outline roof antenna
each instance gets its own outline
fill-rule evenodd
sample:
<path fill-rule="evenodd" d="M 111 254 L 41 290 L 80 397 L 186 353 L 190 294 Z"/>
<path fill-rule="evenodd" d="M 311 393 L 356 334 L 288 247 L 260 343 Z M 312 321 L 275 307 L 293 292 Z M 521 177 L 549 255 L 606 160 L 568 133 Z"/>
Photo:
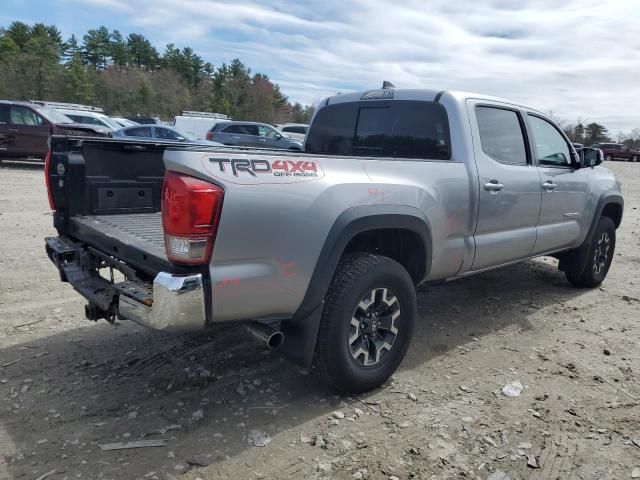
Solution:
<path fill-rule="evenodd" d="M 396 88 L 394 84 L 388 81 L 384 80 L 383 82 L 382 89 L 394 89 Z"/>

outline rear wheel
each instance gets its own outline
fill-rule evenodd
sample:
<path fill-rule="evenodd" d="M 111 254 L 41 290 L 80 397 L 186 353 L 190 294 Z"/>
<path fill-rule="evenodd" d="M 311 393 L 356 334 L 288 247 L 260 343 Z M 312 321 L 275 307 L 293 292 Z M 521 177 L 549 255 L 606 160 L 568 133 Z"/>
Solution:
<path fill-rule="evenodd" d="M 638 162 L 638 157 L 639 159 L 638 155 L 633 155 L 631 159 L 632 162 Z"/>
<path fill-rule="evenodd" d="M 313 369 L 324 381 L 339 391 L 354 393 L 366 392 L 384 383 L 400 364 L 407 351 L 414 329 L 416 304 L 415 291 L 412 280 L 407 271 L 397 262 L 389 258 L 365 253 L 346 254 L 340 261 L 326 298 L 315 352 Z"/>
<path fill-rule="evenodd" d="M 567 279 L 574 285 L 580 287 L 592 288 L 600 285 L 605 278 L 611 265 L 615 249 L 616 235 L 615 225 L 609 217 L 601 217 L 592 240 L 584 267 L 581 272 L 573 270 L 565 272 Z"/>
<path fill-rule="evenodd" d="M 605 161 L 611 161 L 613 160 L 613 156 L 611 154 L 607 154 L 605 157 Z"/>

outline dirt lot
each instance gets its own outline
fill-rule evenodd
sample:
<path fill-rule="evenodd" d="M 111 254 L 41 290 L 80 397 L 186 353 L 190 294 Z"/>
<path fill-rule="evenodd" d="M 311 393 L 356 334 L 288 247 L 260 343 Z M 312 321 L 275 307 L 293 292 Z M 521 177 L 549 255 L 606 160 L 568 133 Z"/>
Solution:
<path fill-rule="evenodd" d="M 392 380 L 383 388 L 362 397 L 336 397 L 309 375 L 257 344 L 239 328 L 219 328 L 206 334 L 175 337 L 160 335 L 125 322 L 114 327 L 104 322 L 95 324 L 83 319 L 83 301 L 69 286 L 58 281 L 57 273 L 44 254 L 43 237 L 53 234 L 41 167 L 0 166 L 0 479 L 169 479 L 336 478 L 340 479 L 475 478 L 510 479 L 625 479 L 640 465 L 640 278 L 640 210 L 640 165 L 614 162 L 611 166 L 623 183 L 627 206 L 612 269 L 602 288 L 591 291 L 572 289 L 550 259 L 537 260 L 460 281 L 423 287 L 418 294 L 420 320 L 410 353 Z M 138 440 L 166 440 L 161 447 L 103 451 L 104 444 Z M 501 387 L 516 380 L 526 387 L 517 399 L 502 395 Z"/>

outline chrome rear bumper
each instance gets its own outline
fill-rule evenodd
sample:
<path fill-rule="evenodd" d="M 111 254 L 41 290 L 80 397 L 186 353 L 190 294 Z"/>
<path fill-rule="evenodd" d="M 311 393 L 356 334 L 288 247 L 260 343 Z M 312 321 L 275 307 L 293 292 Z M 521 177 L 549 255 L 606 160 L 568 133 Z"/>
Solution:
<path fill-rule="evenodd" d="M 119 294 L 118 314 L 120 318 L 127 319 L 156 330 L 169 331 L 188 331 L 201 330 L 205 328 L 206 320 L 205 303 L 202 274 L 183 276 L 174 275 L 164 272 L 159 272 L 153 282 L 153 303 L 149 306 L 125 295 Z"/>

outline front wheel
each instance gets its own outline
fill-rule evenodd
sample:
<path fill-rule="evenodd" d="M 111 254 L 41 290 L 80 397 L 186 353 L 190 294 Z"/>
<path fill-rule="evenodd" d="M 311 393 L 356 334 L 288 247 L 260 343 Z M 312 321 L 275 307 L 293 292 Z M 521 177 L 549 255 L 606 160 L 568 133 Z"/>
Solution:
<path fill-rule="evenodd" d="M 633 155 L 631 159 L 632 162 L 638 162 L 638 158 L 640 158 L 636 155 Z"/>
<path fill-rule="evenodd" d="M 615 249 L 616 235 L 616 230 L 613 221 L 607 217 L 601 217 L 597 227 L 587 255 L 587 259 L 582 271 L 569 271 L 565 272 L 566 276 L 570 283 L 576 286 L 586 288 L 592 288 L 601 284 L 606 277 L 612 261 Z"/>
<path fill-rule="evenodd" d="M 607 154 L 605 157 L 605 161 L 611 161 L 613 160 L 613 156 L 611 154 Z"/>
<path fill-rule="evenodd" d="M 397 262 L 387 257 L 363 253 L 347 254 L 341 259 L 327 294 L 315 351 L 313 368 L 323 381 L 341 392 L 360 393 L 368 391 L 384 383 L 397 368 L 406 354 L 413 334 L 416 314 L 416 297 L 414 285 L 407 271 Z"/>

